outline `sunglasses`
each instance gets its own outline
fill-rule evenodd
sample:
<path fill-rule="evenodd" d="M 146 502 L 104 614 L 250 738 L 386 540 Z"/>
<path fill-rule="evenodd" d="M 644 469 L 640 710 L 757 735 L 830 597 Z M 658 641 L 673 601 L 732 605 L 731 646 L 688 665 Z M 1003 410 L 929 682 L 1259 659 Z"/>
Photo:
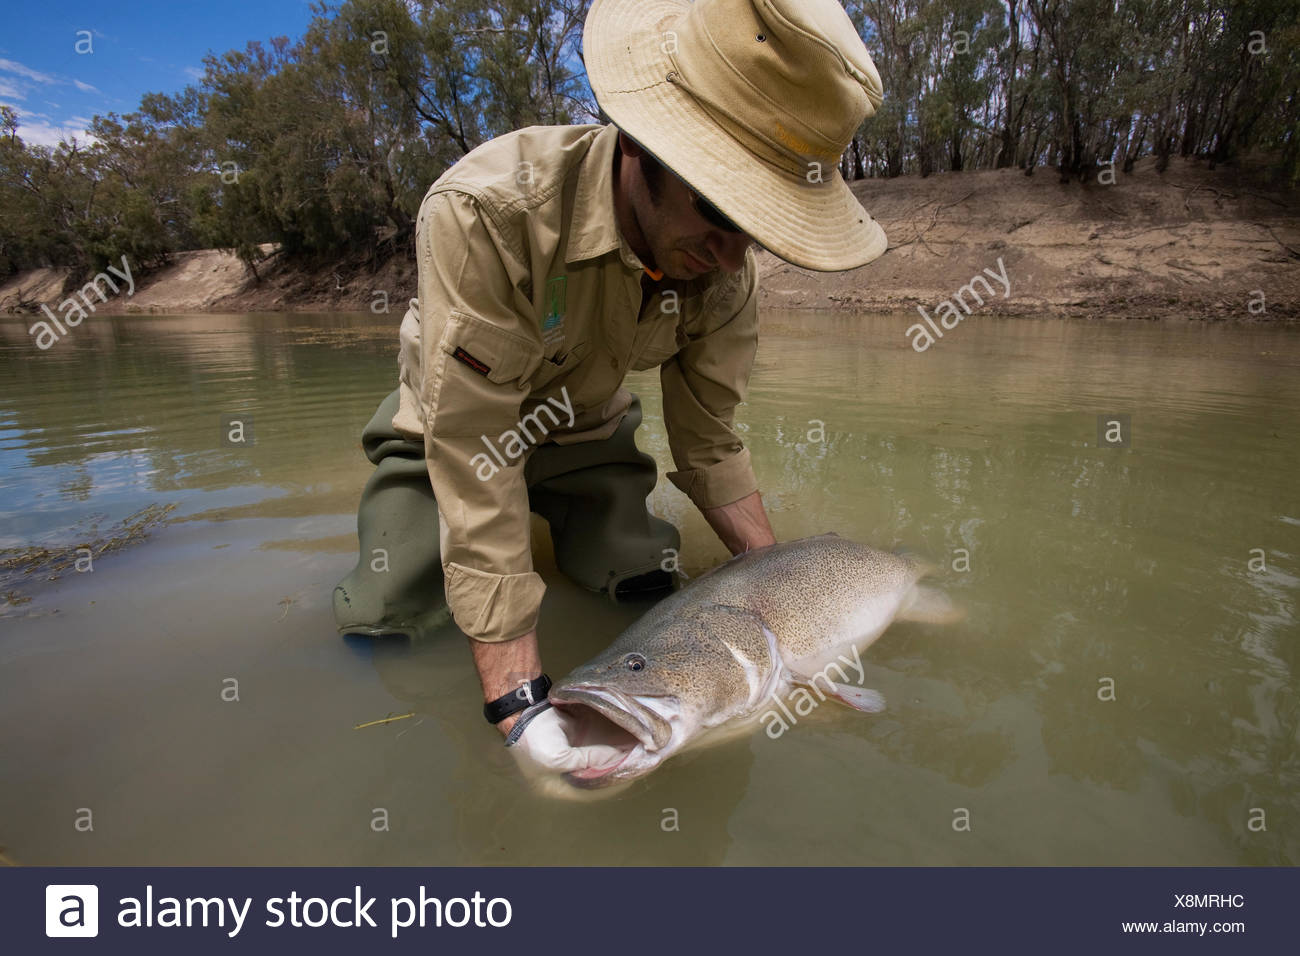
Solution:
<path fill-rule="evenodd" d="M 743 230 L 729 219 L 719 210 L 701 196 L 668 166 L 660 161 L 646 150 L 641 155 L 642 162 L 662 170 L 666 170 L 686 186 L 692 207 L 701 217 L 711 225 L 723 231 L 734 234 L 742 234 Z M 648 181 L 653 177 L 647 176 Z"/>
<path fill-rule="evenodd" d="M 719 210 L 688 186 L 691 204 L 695 211 L 704 219 L 716 228 L 731 233 L 739 234 L 744 231 L 729 219 Z"/>

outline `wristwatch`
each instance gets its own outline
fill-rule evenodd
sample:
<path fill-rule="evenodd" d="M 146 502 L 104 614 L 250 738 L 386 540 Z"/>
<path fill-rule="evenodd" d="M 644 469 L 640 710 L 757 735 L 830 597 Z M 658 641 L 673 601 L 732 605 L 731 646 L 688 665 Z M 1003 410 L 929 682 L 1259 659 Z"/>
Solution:
<path fill-rule="evenodd" d="M 551 686 L 549 675 L 543 674 L 531 681 L 521 681 L 518 688 L 494 700 L 484 704 L 483 711 L 486 720 L 494 726 L 506 718 L 546 699 Z"/>

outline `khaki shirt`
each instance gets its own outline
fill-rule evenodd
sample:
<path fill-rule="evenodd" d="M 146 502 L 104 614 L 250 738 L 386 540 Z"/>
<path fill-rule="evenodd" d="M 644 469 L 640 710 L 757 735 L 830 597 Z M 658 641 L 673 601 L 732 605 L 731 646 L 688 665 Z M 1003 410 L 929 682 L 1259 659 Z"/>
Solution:
<path fill-rule="evenodd" d="M 531 127 L 493 139 L 461 159 L 428 190 L 418 214 L 416 234 L 418 288 L 400 332 L 400 406 L 392 426 L 407 437 L 422 437 L 441 524 L 440 541 L 448 604 L 459 627 L 472 638 L 488 642 L 514 639 L 535 627 L 545 586 L 532 567 L 528 499 L 523 466 L 531 446 L 544 440 L 563 443 L 606 438 L 616 430 L 632 398 L 621 386 L 626 371 L 660 366 L 665 424 L 676 469 L 667 476 L 702 509 L 734 502 L 758 489 L 748 453 L 733 427 L 735 406 L 743 400 L 757 345 L 757 266 L 751 249 L 740 272 L 688 283 L 663 279 L 643 298 L 644 267 L 618 231 L 613 204 L 613 168 L 617 130 L 611 126 Z"/>

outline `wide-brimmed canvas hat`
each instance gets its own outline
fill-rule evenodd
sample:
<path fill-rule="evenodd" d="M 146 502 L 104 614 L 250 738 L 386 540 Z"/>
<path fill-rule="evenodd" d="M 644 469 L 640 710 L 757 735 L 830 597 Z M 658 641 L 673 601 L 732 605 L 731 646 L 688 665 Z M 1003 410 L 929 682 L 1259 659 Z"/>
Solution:
<path fill-rule="evenodd" d="M 613 123 L 663 163 L 761 245 L 795 265 L 821 271 L 839 271 L 863 265 L 884 253 L 887 242 L 883 231 L 852 194 L 837 165 L 863 120 L 873 114 L 883 98 L 879 73 L 841 4 L 830 0 L 594 0 L 584 27 L 584 60 L 595 99 Z"/>

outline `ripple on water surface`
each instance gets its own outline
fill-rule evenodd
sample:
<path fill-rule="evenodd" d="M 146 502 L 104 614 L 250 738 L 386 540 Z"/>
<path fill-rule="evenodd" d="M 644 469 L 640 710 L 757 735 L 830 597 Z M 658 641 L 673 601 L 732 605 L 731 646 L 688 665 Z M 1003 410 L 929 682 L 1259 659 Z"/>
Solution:
<path fill-rule="evenodd" d="M 462 639 L 452 630 L 406 645 L 350 648 L 334 637 L 329 589 L 354 563 L 355 502 L 370 472 L 358 433 L 396 379 L 396 315 L 95 317 L 44 354 L 33 350 L 20 323 L 0 321 L 0 548 L 66 544 L 92 521 L 107 529 L 148 507 L 177 506 L 138 546 L 105 555 L 93 574 L 22 584 L 31 599 L 1 620 L 0 727 L 39 706 L 95 722 L 95 741 L 80 742 L 72 716 L 48 727 L 59 749 L 7 738 L 0 776 L 0 820 L 18 821 L 31 859 L 46 862 L 466 863 L 532 861 L 543 849 L 552 863 L 1300 863 L 1300 836 L 1283 824 L 1300 810 L 1300 702 L 1296 701 L 1300 346 L 1294 333 L 1271 328 L 972 319 L 919 355 L 903 332 L 911 319 L 766 313 L 750 392 L 736 417 L 780 539 L 832 531 L 883 547 L 907 546 L 940 564 L 939 580 L 970 612 L 956 627 L 898 624 L 865 654 L 867 684 L 884 692 L 890 709 L 874 718 L 826 705 L 776 741 L 759 734 L 671 762 L 614 800 L 576 806 L 540 801 L 514 785 L 513 767 L 475 715 L 477 689 Z M 553 676 L 596 653 L 636 616 L 577 589 L 555 572 L 543 526 L 535 522 L 537 562 L 549 585 L 540 632 Z M 123 814 L 173 798 L 195 807 L 142 840 L 107 829 L 92 861 L 44 806 L 49 792 L 91 790 Z M 688 499 L 662 480 L 649 503 L 683 530 L 682 568 L 693 577 L 725 553 Z M 176 751 L 167 780 L 146 771 L 155 732 L 140 723 L 140 712 L 162 712 L 201 752 Z M 646 409 L 639 443 L 671 471 L 655 371 L 629 376 Z M 385 806 L 408 822 L 400 847 L 350 836 L 358 806 Z M 258 687 L 241 711 L 205 710 L 212 680 L 238 671 Z M 1098 417 L 1128 416 L 1128 448 L 1098 448 Z M 232 445 L 223 430 L 235 415 L 253 440 Z M 353 725 L 407 711 L 416 717 L 353 732 Z M 664 806 L 680 811 L 680 834 L 661 828 Z M 970 831 L 953 826 L 958 807 L 970 812 Z M 20 833 L 0 833 L 22 860 Z M 214 835 L 246 833 L 237 846 Z"/>

